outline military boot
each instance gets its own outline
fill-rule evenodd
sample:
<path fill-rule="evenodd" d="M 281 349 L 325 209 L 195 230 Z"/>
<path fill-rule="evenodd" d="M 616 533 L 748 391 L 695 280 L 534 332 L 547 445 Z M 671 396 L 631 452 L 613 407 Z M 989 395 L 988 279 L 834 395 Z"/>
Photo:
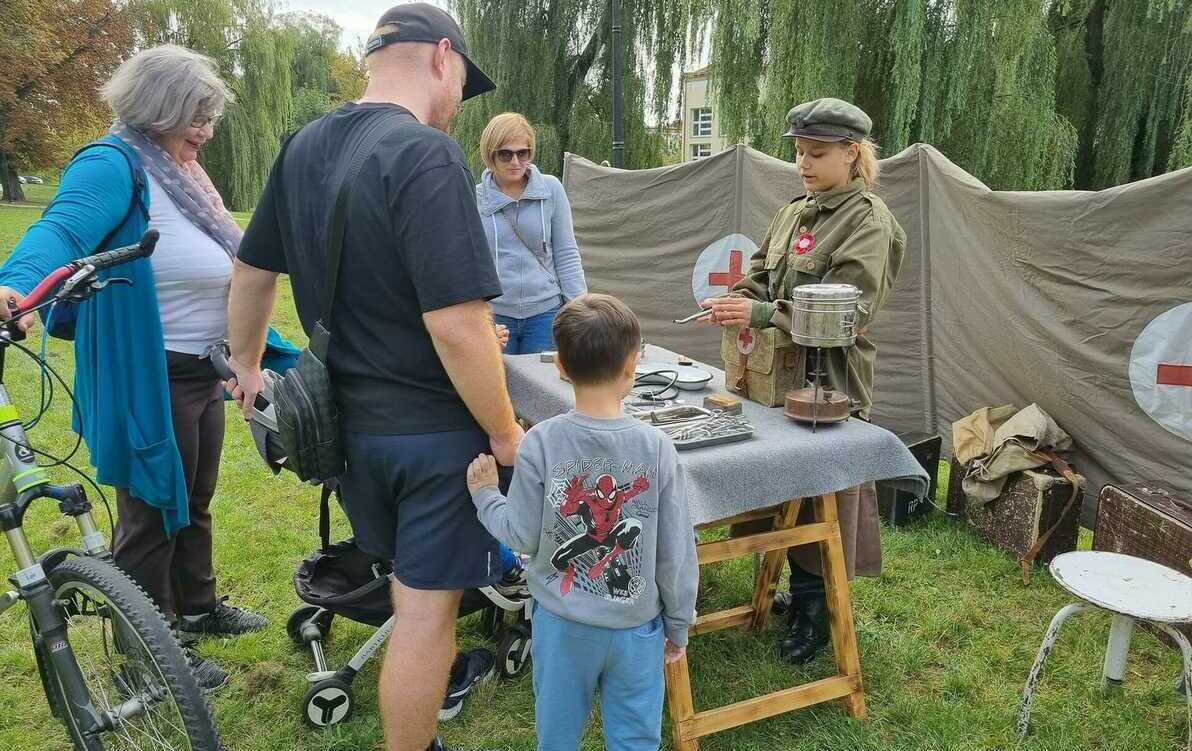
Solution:
<path fill-rule="evenodd" d="M 830 635 L 828 624 L 826 601 L 823 595 L 804 595 L 793 600 L 791 604 L 788 632 L 781 645 L 781 653 L 784 659 L 794 663 L 802 663 L 811 660 L 822 646 L 828 643 Z"/>

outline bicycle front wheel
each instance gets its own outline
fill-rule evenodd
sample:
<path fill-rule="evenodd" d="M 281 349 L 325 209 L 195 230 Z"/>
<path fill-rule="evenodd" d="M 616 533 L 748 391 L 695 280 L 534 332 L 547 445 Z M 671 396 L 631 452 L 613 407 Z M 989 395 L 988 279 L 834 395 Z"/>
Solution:
<path fill-rule="evenodd" d="M 53 568 L 47 576 L 67 619 L 67 642 L 84 680 L 94 708 L 106 719 L 107 729 L 93 735 L 81 731 L 88 725 L 70 700 L 39 639 L 34 641 L 49 703 L 64 724 L 76 749 L 83 751 L 149 751 L 220 751 L 221 746 L 207 703 L 190 670 L 183 652 L 162 616 L 142 590 L 120 570 L 104 561 L 88 557 L 74 557 Z"/>

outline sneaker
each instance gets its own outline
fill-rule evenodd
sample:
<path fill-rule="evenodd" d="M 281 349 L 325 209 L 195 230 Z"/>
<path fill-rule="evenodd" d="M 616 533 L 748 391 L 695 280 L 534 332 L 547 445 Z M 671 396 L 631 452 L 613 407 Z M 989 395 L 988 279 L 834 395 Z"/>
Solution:
<path fill-rule="evenodd" d="M 495 590 L 504 597 L 511 600 L 527 599 L 530 595 L 528 585 L 526 571 L 520 563 L 503 576 L 502 580 L 494 586 Z"/>
<path fill-rule="evenodd" d="M 198 654 L 190 648 L 185 648 L 184 652 L 189 666 L 200 688 L 206 692 L 211 692 L 225 685 L 229 679 L 229 673 L 217 663 Z"/>
<path fill-rule="evenodd" d="M 464 653 L 458 653 L 453 664 L 446 696 L 438 716 L 439 721 L 448 721 L 457 716 L 463 708 L 464 699 L 476 685 L 491 678 L 495 674 L 496 660 L 492 652 L 486 649 L 477 649 Z"/>
<path fill-rule="evenodd" d="M 212 610 L 200 615 L 184 615 L 179 617 L 177 627 L 179 631 L 195 634 L 204 634 L 220 636 L 236 636 L 264 629 L 269 623 L 264 617 L 241 608 L 227 605 L 223 597 Z"/>

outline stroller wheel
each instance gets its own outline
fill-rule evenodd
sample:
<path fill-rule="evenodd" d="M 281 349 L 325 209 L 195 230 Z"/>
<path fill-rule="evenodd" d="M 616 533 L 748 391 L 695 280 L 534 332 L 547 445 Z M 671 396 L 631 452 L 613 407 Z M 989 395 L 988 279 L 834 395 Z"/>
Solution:
<path fill-rule="evenodd" d="M 313 618 L 318 617 L 316 624 L 320 630 L 320 638 L 325 639 L 330 631 L 333 614 L 314 605 L 303 605 L 294 610 L 287 621 L 287 632 L 293 642 L 299 646 L 305 646 L 306 642 L 302 633 L 304 625 Z"/>
<path fill-rule="evenodd" d="M 304 719 L 309 726 L 316 728 L 330 727 L 345 721 L 352 715 L 354 708 L 354 699 L 351 686 L 342 680 L 331 678 L 319 682 L 313 685 L 302 700 L 301 711 Z"/>
<path fill-rule="evenodd" d="M 521 625 L 511 625 L 507 629 L 496 651 L 498 667 L 502 677 L 508 679 L 514 678 L 521 673 L 529 660 L 532 640 L 529 629 Z"/>

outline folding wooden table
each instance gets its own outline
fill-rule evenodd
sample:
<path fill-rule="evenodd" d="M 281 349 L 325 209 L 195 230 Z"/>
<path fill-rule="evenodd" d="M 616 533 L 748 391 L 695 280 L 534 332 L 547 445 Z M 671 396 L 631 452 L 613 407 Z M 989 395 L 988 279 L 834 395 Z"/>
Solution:
<path fill-rule="evenodd" d="M 853 419 L 816 433 L 785 418 L 781 409 L 768 409 L 747 401 L 742 412 L 756 430 L 753 440 L 680 453 L 686 479 L 691 518 L 697 528 L 720 527 L 739 522 L 774 519 L 773 530 L 699 546 L 700 564 L 766 553 L 750 604 L 700 617 L 691 633 L 697 635 L 735 626 L 762 627 L 768 617 L 788 547 L 819 542 L 823 559 L 834 651 L 838 669 L 837 676 L 724 707 L 695 712 L 686 660 L 668 667 L 668 695 L 678 751 L 695 751 L 699 737 L 807 706 L 840 698 L 851 716 L 864 718 L 865 705 L 835 498 L 828 490 L 838 491 L 868 481 L 888 480 L 898 487 L 921 496 L 927 491 L 927 475 L 899 437 L 877 426 Z M 532 425 L 573 409 L 574 399 L 570 385 L 561 381 L 553 363 L 542 363 L 536 354 L 505 357 L 510 396 L 517 414 Z M 699 405 L 706 393 L 725 391 L 724 374 L 719 368 L 707 367 L 713 378 L 706 392 L 682 393 L 682 402 Z M 653 362 L 676 362 L 676 354 L 648 344 L 646 356 Z M 813 523 L 796 524 L 803 503 L 810 503 L 815 511 Z"/>
<path fill-rule="evenodd" d="M 750 604 L 699 616 L 690 633 L 692 637 L 736 626 L 746 626 L 757 631 L 764 627 L 771 610 L 775 593 L 789 547 L 818 542 L 822 558 L 832 644 L 838 674 L 833 677 L 791 687 L 723 707 L 695 711 L 687 656 L 666 668 L 668 702 L 674 730 L 675 751 L 698 751 L 700 737 L 808 706 L 840 699 L 850 716 L 864 720 L 866 712 L 859 657 L 834 493 L 805 500 L 800 499 L 697 526 L 701 530 L 772 517 L 774 530 L 698 545 L 699 565 L 765 553 Z M 811 502 L 815 521 L 809 524 L 796 524 L 803 502 Z"/>

